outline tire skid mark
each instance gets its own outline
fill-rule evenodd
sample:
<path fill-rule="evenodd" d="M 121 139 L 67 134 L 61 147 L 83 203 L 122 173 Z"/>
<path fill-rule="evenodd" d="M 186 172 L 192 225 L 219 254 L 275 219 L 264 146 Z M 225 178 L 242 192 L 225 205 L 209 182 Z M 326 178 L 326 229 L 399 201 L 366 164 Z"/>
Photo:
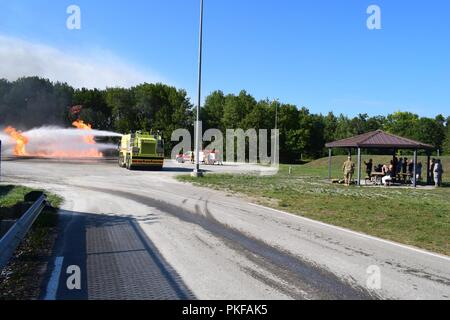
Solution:
<path fill-rule="evenodd" d="M 348 299 L 352 300 L 367 299 L 375 299 L 380 298 L 362 287 L 353 285 L 338 277 L 330 272 L 281 250 L 273 247 L 260 240 L 251 237 L 229 226 L 220 223 L 210 214 L 205 216 L 199 212 L 200 206 L 196 207 L 197 212 L 193 212 L 170 203 L 165 202 L 146 196 L 123 191 L 92 187 L 83 187 L 83 188 L 94 191 L 111 194 L 134 201 L 149 206 L 154 207 L 183 221 L 197 225 L 201 227 L 206 231 L 221 239 L 233 249 L 246 255 L 248 258 L 274 273 L 279 277 L 291 283 L 293 282 L 300 287 L 301 290 L 309 293 L 314 297 L 324 299 Z M 293 295 L 298 295 L 298 292 L 292 292 Z"/>

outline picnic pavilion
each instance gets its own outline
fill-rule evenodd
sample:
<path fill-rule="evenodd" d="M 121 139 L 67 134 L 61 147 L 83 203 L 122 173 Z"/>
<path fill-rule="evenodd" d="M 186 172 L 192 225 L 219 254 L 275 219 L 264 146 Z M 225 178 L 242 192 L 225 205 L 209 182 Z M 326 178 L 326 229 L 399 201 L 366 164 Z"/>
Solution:
<path fill-rule="evenodd" d="M 434 146 L 416 141 L 391 134 L 378 129 L 377 131 L 370 132 L 353 137 L 325 144 L 329 151 L 328 172 L 328 176 L 331 181 L 331 169 L 332 149 L 347 149 L 350 156 L 353 150 L 357 150 L 357 185 L 361 186 L 361 171 L 362 161 L 361 152 L 364 150 L 384 150 L 392 152 L 394 158 L 398 150 L 410 150 L 414 151 L 414 166 L 412 183 L 415 188 L 417 185 L 416 176 L 418 151 L 425 151 L 427 156 L 427 183 L 431 183 L 431 174 L 430 169 L 431 153 L 436 149 Z"/>

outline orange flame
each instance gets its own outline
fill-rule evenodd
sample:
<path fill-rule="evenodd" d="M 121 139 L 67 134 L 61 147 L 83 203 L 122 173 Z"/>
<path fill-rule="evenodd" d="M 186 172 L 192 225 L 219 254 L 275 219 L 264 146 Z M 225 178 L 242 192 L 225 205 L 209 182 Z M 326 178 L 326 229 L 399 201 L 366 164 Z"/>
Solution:
<path fill-rule="evenodd" d="M 92 126 L 90 124 L 86 124 L 83 120 L 77 120 L 72 123 L 73 126 L 81 130 L 85 130 L 89 131 L 92 130 Z M 99 152 L 94 148 L 86 152 L 88 153 L 83 155 L 83 156 L 92 157 L 103 157 L 103 153 Z M 88 135 L 83 138 L 86 143 L 88 144 L 95 145 L 96 143 L 94 137 L 95 136 Z"/>
<path fill-rule="evenodd" d="M 13 151 L 15 156 L 26 156 L 27 154 L 26 149 L 26 145 L 29 141 L 27 137 L 25 137 L 21 131 L 17 131 L 14 127 L 9 126 L 3 131 L 6 133 L 14 140 L 16 144 Z"/>
<path fill-rule="evenodd" d="M 63 150 L 51 150 L 46 151 L 42 150 L 31 152 L 27 152 L 26 146 L 29 142 L 29 138 L 25 136 L 22 132 L 17 130 L 11 126 L 9 126 L 3 131 L 7 134 L 15 141 L 15 146 L 12 153 L 16 156 L 28 156 L 50 158 L 100 158 L 104 155 L 96 149 L 95 145 L 87 150 L 76 150 L 71 151 Z M 75 127 L 81 130 L 92 130 L 91 124 L 85 124 L 82 120 L 78 120 L 73 123 Z M 82 136 L 82 141 L 87 144 L 92 145 L 96 144 L 94 136 L 88 135 L 83 137 Z"/>
<path fill-rule="evenodd" d="M 89 124 L 85 124 L 83 120 L 77 120 L 72 123 L 73 126 L 81 130 L 92 130 L 92 126 Z M 96 144 L 96 143 L 93 136 L 85 136 L 84 139 L 87 144 Z"/>
<path fill-rule="evenodd" d="M 88 130 L 92 130 L 92 126 L 89 124 L 85 124 L 83 120 L 77 120 L 73 122 L 72 125 L 77 128 L 80 129 Z"/>

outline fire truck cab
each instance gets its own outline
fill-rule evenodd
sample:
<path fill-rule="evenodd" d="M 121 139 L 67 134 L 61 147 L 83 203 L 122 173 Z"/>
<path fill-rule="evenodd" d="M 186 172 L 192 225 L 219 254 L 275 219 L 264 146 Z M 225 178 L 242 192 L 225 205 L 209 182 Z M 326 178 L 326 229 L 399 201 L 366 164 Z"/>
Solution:
<path fill-rule="evenodd" d="M 164 163 L 164 143 L 162 137 L 159 133 L 157 134 L 148 133 L 148 132 L 137 131 L 137 132 L 122 136 L 121 142 L 119 146 L 119 154 L 118 163 L 120 167 L 130 170 L 137 169 L 149 169 L 162 170 Z"/>

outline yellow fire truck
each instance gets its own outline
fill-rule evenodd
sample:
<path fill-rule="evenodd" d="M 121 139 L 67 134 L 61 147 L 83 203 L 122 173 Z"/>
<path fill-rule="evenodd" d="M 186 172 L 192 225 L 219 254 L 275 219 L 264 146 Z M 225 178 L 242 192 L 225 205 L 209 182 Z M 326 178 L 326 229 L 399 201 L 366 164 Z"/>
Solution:
<path fill-rule="evenodd" d="M 121 142 L 119 148 L 119 157 L 118 162 L 120 167 L 130 170 L 137 169 L 151 169 L 162 170 L 164 163 L 164 143 L 161 135 L 138 131 L 134 133 L 122 136 Z"/>

